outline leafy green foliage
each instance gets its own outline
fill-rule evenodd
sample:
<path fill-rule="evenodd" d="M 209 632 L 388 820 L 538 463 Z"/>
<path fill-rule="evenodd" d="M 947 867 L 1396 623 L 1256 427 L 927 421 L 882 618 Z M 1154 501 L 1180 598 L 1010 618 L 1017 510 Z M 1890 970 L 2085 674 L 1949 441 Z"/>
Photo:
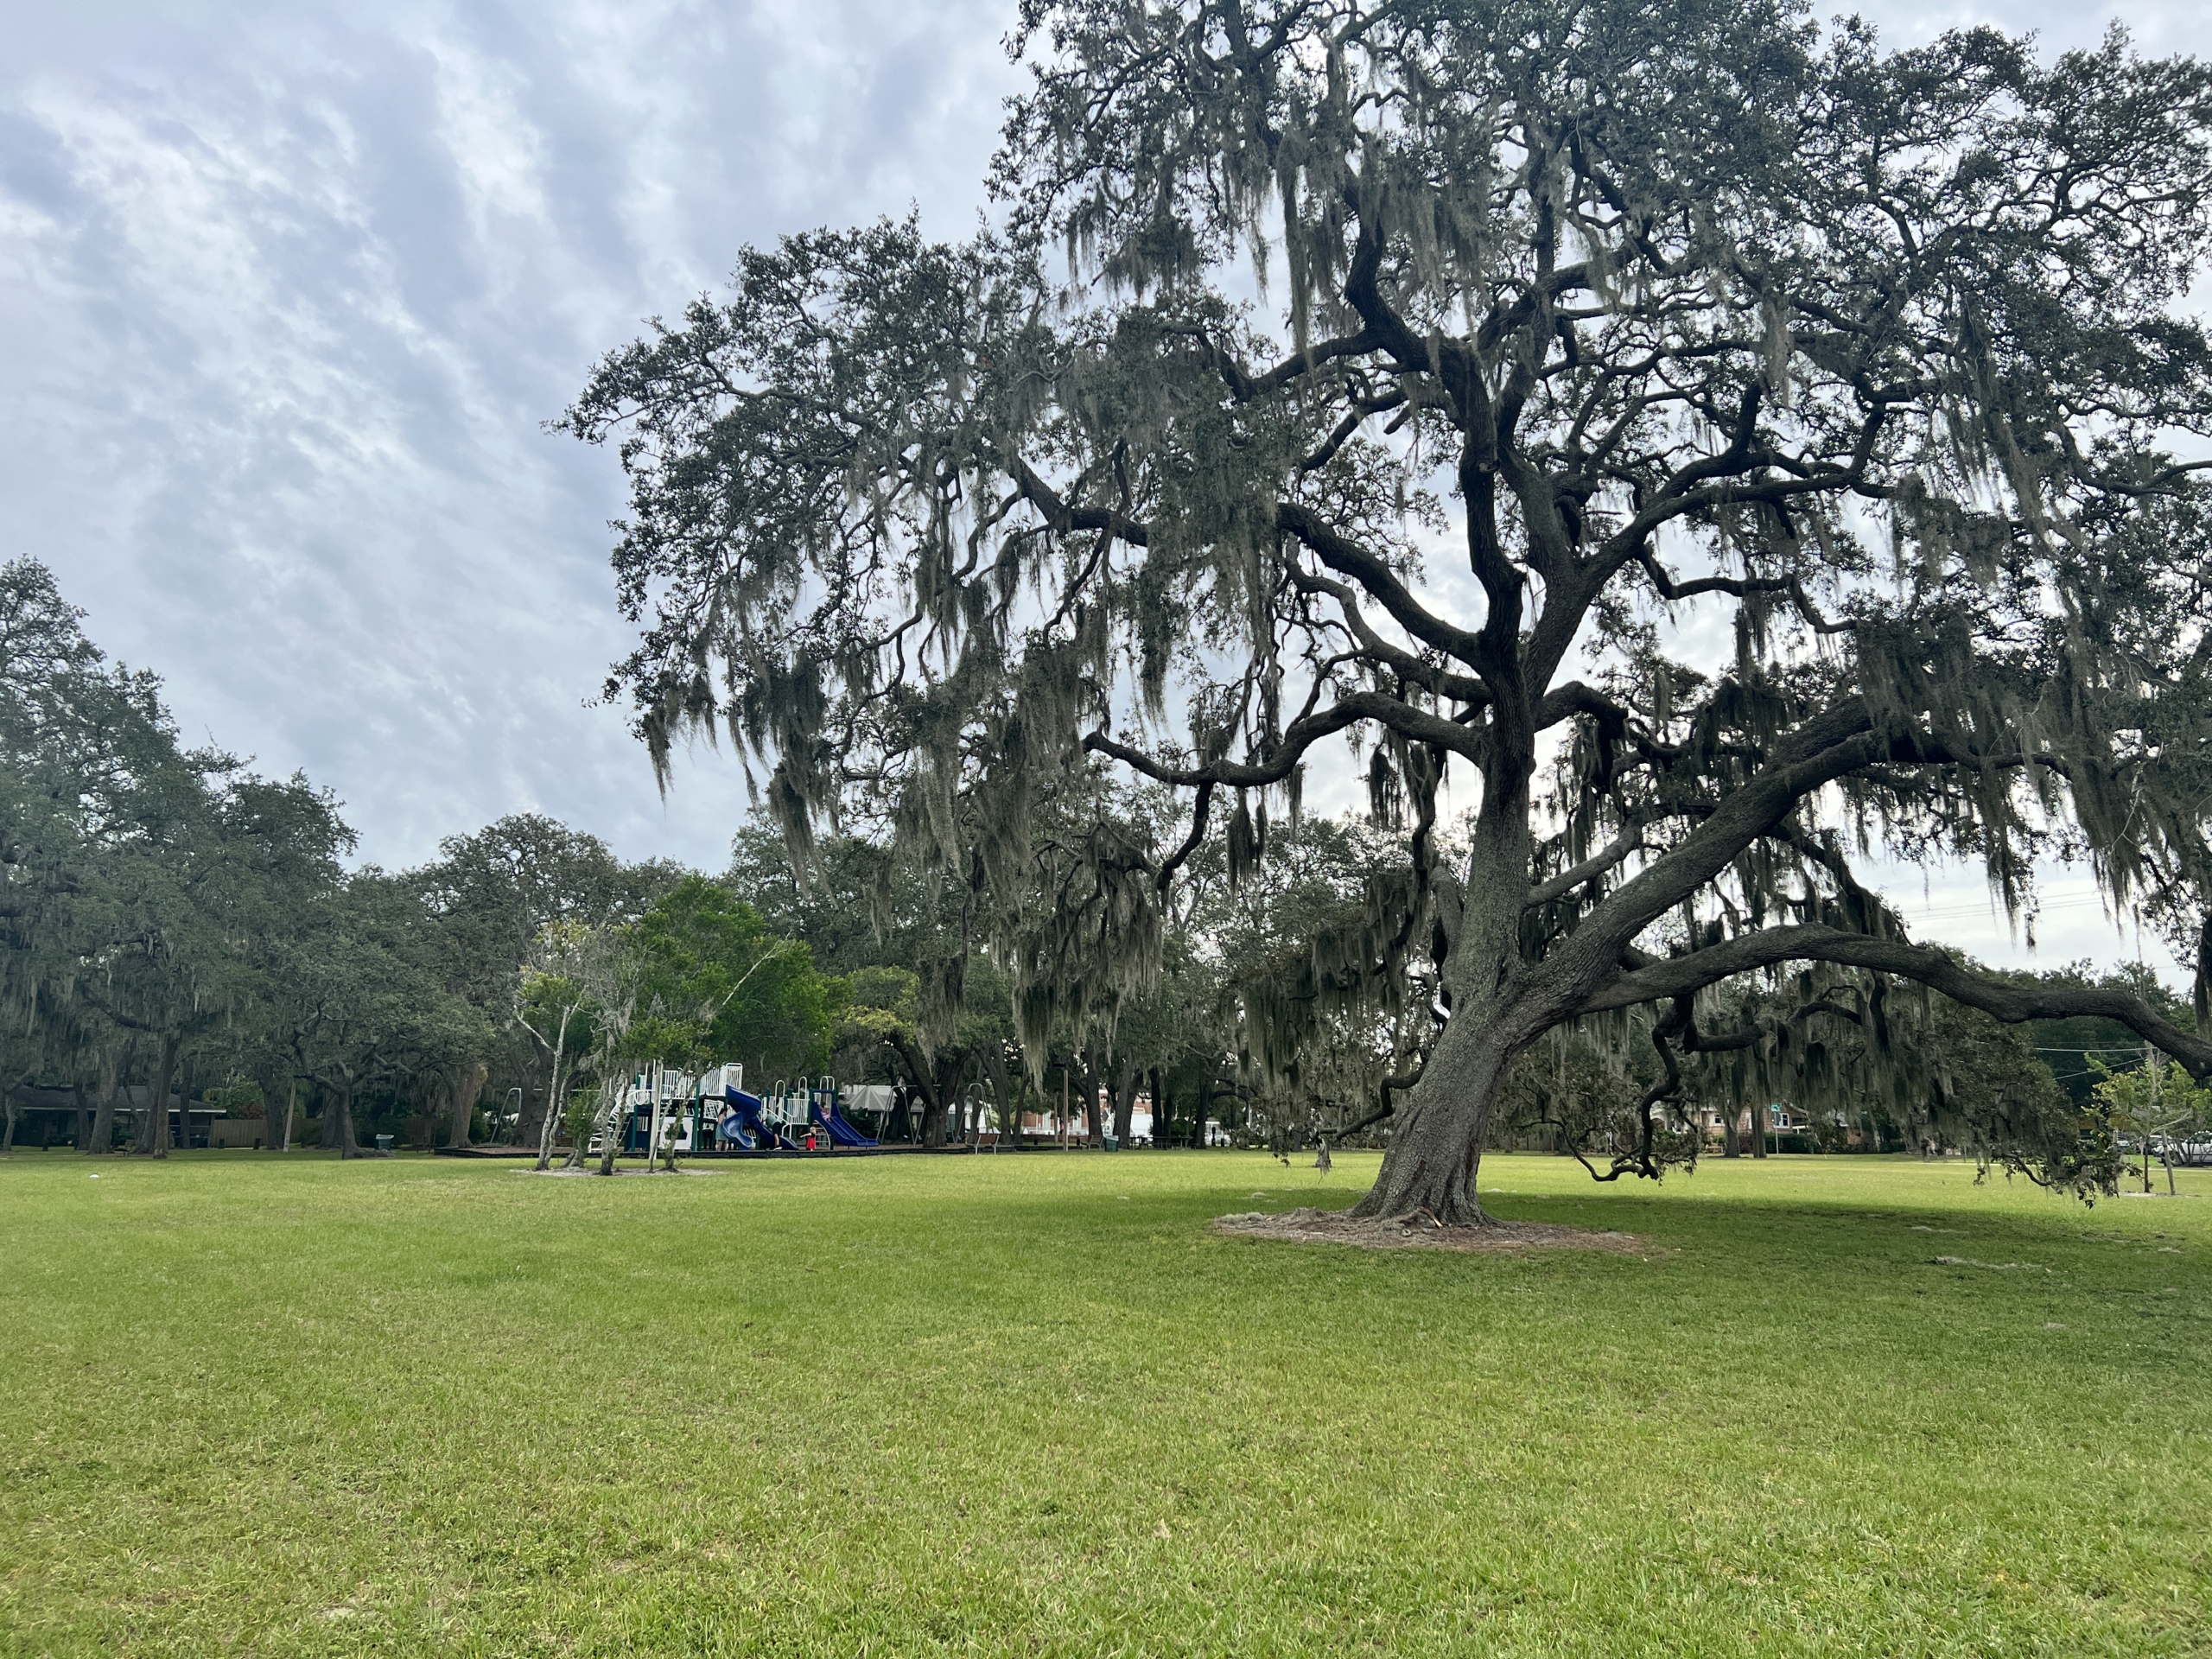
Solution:
<path fill-rule="evenodd" d="M 2152 1191 L 2149 1171 L 2154 1154 L 2167 1166 L 2169 1191 L 2172 1191 L 2172 1146 L 2199 1141 L 2212 1128 L 2212 1086 L 2199 1083 L 2159 1055 L 2130 1069 L 2109 1071 L 2097 1084 L 2094 1100 L 2107 1126 L 2132 1134 L 2141 1160 L 2143 1191 Z"/>
<path fill-rule="evenodd" d="M 221 1096 L 292 1103 L 303 1085 L 333 1113 L 324 1144 L 353 1151 L 356 1109 L 395 1127 L 432 1110 L 465 1118 L 487 1079 L 551 1108 L 553 1054 L 536 1052 L 518 979 L 546 929 L 603 926 L 636 917 L 675 877 L 665 867 L 622 865 L 601 843 L 537 817 L 514 817 L 443 844 L 436 863 L 398 874 L 344 868 L 355 841 L 331 796 L 303 778 L 262 779 L 222 751 L 183 747 L 152 675 L 109 664 L 42 565 L 18 559 L 0 566 L 0 1004 L 8 1009 L 0 1057 L 8 1080 L 99 1081 L 92 1145 L 105 1150 L 116 1104 L 133 1083 L 168 1097 L 194 1070 Z M 152 1111 L 137 1125 L 141 1150 L 167 1151 L 168 1117 Z"/>
<path fill-rule="evenodd" d="M 747 1061 L 749 1076 L 810 1073 L 823 1069 L 829 1060 L 836 989 L 813 967 L 810 951 L 803 942 L 773 937 L 759 912 L 718 884 L 693 874 L 678 882 L 627 930 L 627 939 L 642 960 L 637 1052 L 694 1069 L 729 1058 Z"/>

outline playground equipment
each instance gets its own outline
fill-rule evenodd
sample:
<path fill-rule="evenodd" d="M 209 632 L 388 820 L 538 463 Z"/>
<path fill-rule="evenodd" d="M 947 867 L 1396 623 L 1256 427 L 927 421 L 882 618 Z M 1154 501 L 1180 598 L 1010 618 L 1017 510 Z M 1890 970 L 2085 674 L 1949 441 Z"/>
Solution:
<path fill-rule="evenodd" d="M 703 1081 L 671 1070 L 635 1073 L 624 1090 L 613 1121 L 620 1125 L 622 1151 L 628 1155 L 645 1153 L 652 1139 L 656 1090 L 658 1086 L 664 1148 L 680 1154 L 689 1154 L 703 1142 L 699 1084 Z"/>
<path fill-rule="evenodd" d="M 609 1129 L 616 1135 L 624 1154 L 643 1154 L 652 1141 L 657 1090 L 664 1149 L 684 1155 L 700 1149 L 815 1151 L 830 1147 L 871 1148 L 879 1142 L 856 1128 L 843 1111 L 841 1092 L 831 1076 L 780 1080 L 764 1096 L 746 1090 L 742 1064 L 720 1065 L 696 1077 L 664 1068 L 634 1073 L 594 1128 L 588 1150 L 596 1156 Z"/>
<path fill-rule="evenodd" d="M 764 1097 L 763 1118 L 774 1130 L 776 1146 L 786 1150 L 809 1150 L 808 1103 L 804 1077 L 796 1088 L 779 1078 L 770 1094 Z"/>
<path fill-rule="evenodd" d="M 879 1144 L 875 1139 L 861 1134 L 844 1116 L 840 1107 L 840 1093 L 831 1077 L 825 1074 L 817 1080 L 813 1105 L 815 1120 L 836 1144 L 852 1147 L 871 1147 Z"/>
<path fill-rule="evenodd" d="M 819 1150 L 825 1145 L 851 1147 L 873 1147 L 878 1143 L 855 1128 L 841 1110 L 835 1079 L 826 1074 L 812 1080 L 802 1075 L 793 1084 L 779 1078 L 767 1094 L 756 1096 L 743 1090 L 742 1065 L 730 1065 L 709 1075 L 723 1105 L 715 1132 L 719 1146 L 741 1150 Z"/>
<path fill-rule="evenodd" d="M 721 1105 L 716 1129 L 717 1144 L 725 1149 L 760 1150 L 786 1144 L 769 1122 L 767 1103 L 743 1088 L 743 1065 L 733 1064 L 721 1067 L 711 1076 L 715 1095 Z"/>

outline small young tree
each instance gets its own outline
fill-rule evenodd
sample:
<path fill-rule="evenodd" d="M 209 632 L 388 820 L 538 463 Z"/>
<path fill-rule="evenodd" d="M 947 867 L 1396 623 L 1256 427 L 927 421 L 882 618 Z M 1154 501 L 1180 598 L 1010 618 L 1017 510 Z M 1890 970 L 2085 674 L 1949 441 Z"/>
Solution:
<path fill-rule="evenodd" d="M 583 985 L 582 963 L 593 943 L 590 930 L 572 920 L 547 925 L 531 945 L 516 986 L 515 1020 L 545 1052 L 549 1065 L 547 1101 L 540 1130 L 536 1168 L 542 1173 L 550 1167 L 556 1130 L 563 1122 L 563 1101 L 578 1051 L 588 1046 L 589 1039 L 588 995 Z"/>
<path fill-rule="evenodd" d="M 620 1150 L 620 1122 L 635 1065 L 648 1052 L 640 1048 L 637 1027 L 643 964 L 625 929 L 597 928 L 571 957 L 572 969 L 590 1017 L 591 1045 L 579 1058 L 579 1071 L 589 1071 L 594 1077 L 594 1113 L 590 1129 L 575 1130 L 573 1162 L 581 1166 L 592 1132 L 602 1139 L 597 1174 L 612 1177 Z"/>
<path fill-rule="evenodd" d="M 1642 1007 L 1650 1044 L 1679 1056 L 1744 1035 L 1712 1027 L 1707 988 L 1795 963 L 1828 963 L 1866 988 L 1910 979 L 2005 1020 L 2106 1013 L 2205 1076 L 2212 1046 L 2123 991 L 2005 983 L 1922 944 L 1855 878 L 1849 848 L 1977 855 L 2008 906 L 2024 906 L 2040 854 L 2078 853 L 2117 901 L 2153 896 L 2202 917 L 2210 871 L 2193 767 L 2210 735 L 2202 644 L 2212 616 L 2198 445 L 2212 429 L 2212 352 L 2179 302 L 2207 253 L 2212 79 L 2194 61 L 2138 60 L 2121 38 L 2042 64 L 2024 43 L 1979 29 L 1885 56 L 1860 24 L 1819 29 L 1791 0 L 1435 0 L 1412 7 L 1358 0 L 1026 0 L 1013 46 L 1033 67 L 994 171 L 1005 225 L 962 246 L 927 244 L 912 224 L 804 235 L 741 257 L 734 292 L 606 359 L 565 422 L 586 440 L 619 439 L 632 502 L 615 555 L 622 604 L 645 632 L 615 676 L 658 763 L 685 729 L 720 727 L 769 771 L 764 795 L 798 855 L 820 825 L 868 813 L 975 894 L 978 930 L 1005 943 L 1032 1059 L 1056 1007 L 1111 1007 L 1155 975 L 1165 893 L 1221 812 L 1232 876 L 1289 817 L 1316 745 L 1357 734 L 1376 797 L 1405 805 L 1405 880 L 1376 887 L 1370 926 L 1335 936 L 1326 994 L 1370 1006 L 1427 957 L 1440 1014 L 1364 1212 L 1475 1222 L 1479 1152 L 1514 1062 L 1556 1027 Z M 1189 829 L 1159 836 L 1077 809 L 1096 761 L 1181 793 Z M 1447 779 L 1477 799 L 1465 858 L 1440 864 L 1433 828 Z M 1047 819 L 1064 876 L 1039 884 L 1036 833 Z"/>

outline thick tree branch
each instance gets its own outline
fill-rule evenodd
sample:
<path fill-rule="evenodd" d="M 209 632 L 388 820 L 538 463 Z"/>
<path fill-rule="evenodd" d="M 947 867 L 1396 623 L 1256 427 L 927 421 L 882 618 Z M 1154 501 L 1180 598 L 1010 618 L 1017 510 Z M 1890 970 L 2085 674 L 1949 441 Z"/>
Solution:
<path fill-rule="evenodd" d="M 1646 926 L 1712 880 L 1752 841 L 1776 828 L 1806 795 L 1888 753 L 1889 745 L 1872 728 L 1865 701 L 1853 697 L 1815 717 L 1777 746 L 1776 757 L 1749 782 L 1721 798 L 1706 821 L 1675 848 L 1616 890 L 1587 917 L 1555 971 L 1575 974 L 1586 990 L 1617 962 L 1619 953 Z"/>
<path fill-rule="evenodd" d="M 1204 337 L 1217 369 L 1238 403 L 1249 403 L 1278 391 L 1327 364 L 1344 358 L 1365 355 L 1377 350 L 1382 341 L 1372 329 L 1363 329 L 1357 334 L 1311 345 L 1305 352 L 1294 353 L 1259 374 L 1249 373 L 1238 365 L 1225 346 L 1210 336 Z"/>
<path fill-rule="evenodd" d="M 1277 528 L 1304 543 L 1326 565 L 1357 582 L 1412 636 L 1471 665 L 1480 652 L 1478 636 L 1436 616 L 1420 604 L 1383 561 L 1332 528 L 1310 509 L 1298 503 L 1279 504 L 1276 515 Z"/>
<path fill-rule="evenodd" d="M 1358 643 L 1360 652 L 1406 680 L 1474 708 L 1488 704 L 1491 693 L 1478 680 L 1436 665 L 1384 639 L 1367 620 L 1351 587 L 1303 569 L 1294 563 L 1287 567 L 1290 580 L 1301 594 L 1325 595 L 1342 607 L 1344 626 Z"/>
<path fill-rule="evenodd" d="M 1209 781 L 1198 785 L 1193 809 L 1192 828 L 1187 837 L 1169 857 L 1163 861 L 1155 877 L 1156 889 L 1163 894 L 1167 891 L 1176 870 L 1193 855 L 1203 842 L 1208 824 L 1212 796 L 1217 785 Z"/>
<path fill-rule="evenodd" d="M 1022 494 L 1054 530 L 1063 534 L 1098 530 L 1134 546 L 1148 546 L 1148 530 L 1144 524 L 1116 510 L 1071 505 L 1025 462 L 1018 458 L 1014 461 L 1014 474 Z"/>
<path fill-rule="evenodd" d="M 1625 833 L 1605 849 L 1531 889 L 1524 901 L 1524 908 L 1548 903 L 1610 869 L 1644 847 L 1640 829 Z"/>
<path fill-rule="evenodd" d="M 1774 928 L 1742 936 L 1618 976 L 1584 1000 L 1575 1013 L 1591 1014 L 1685 995 L 1739 974 L 1795 961 L 1823 961 L 1864 968 L 1915 981 L 2006 1023 L 2088 1015 L 2116 1020 L 2183 1064 L 2198 1080 L 2212 1077 L 2212 1040 L 2183 1030 L 2160 1016 L 2141 997 L 2108 988 L 2015 984 L 1971 972 L 1942 950 L 1819 925 Z"/>

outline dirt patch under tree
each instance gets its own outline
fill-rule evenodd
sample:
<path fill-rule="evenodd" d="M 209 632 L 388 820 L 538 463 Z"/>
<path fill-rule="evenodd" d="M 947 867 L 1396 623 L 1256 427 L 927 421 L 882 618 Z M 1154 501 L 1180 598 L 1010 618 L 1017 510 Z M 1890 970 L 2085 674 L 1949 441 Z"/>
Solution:
<path fill-rule="evenodd" d="M 1650 1248 L 1632 1236 L 1617 1231 L 1595 1231 L 1564 1224 L 1501 1221 L 1478 1227 L 1441 1226 L 1420 1221 L 1382 1220 L 1355 1217 L 1346 1213 L 1304 1207 L 1287 1212 L 1249 1212 L 1220 1217 L 1214 1224 L 1220 1232 L 1292 1242 L 1334 1243 L 1369 1249 L 1427 1248 L 1478 1253 L 1542 1249 L 1597 1250 L 1644 1256 Z"/>

